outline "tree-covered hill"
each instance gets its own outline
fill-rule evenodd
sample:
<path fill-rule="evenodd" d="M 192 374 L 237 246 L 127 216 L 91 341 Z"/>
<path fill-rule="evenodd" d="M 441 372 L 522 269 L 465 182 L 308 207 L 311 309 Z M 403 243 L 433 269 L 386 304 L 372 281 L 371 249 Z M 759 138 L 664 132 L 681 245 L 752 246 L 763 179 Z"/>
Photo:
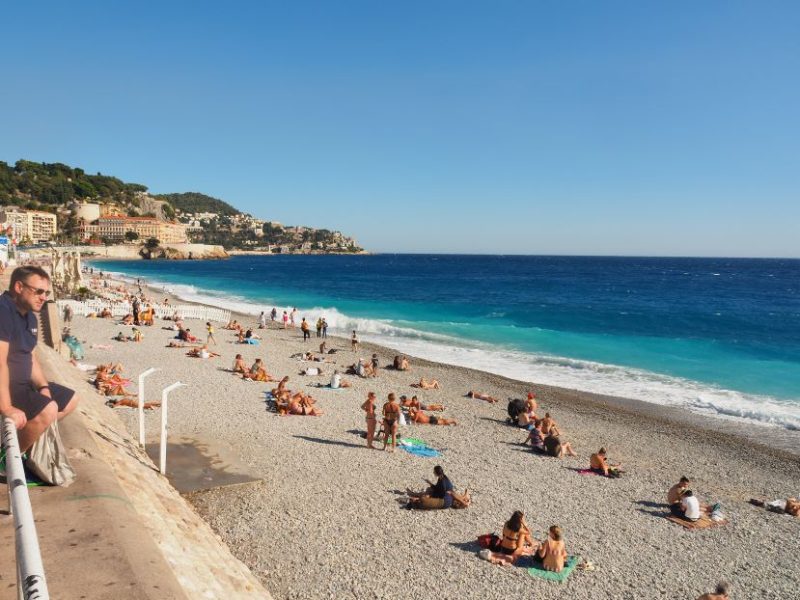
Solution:
<path fill-rule="evenodd" d="M 53 208 L 78 200 L 100 199 L 105 201 L 132 202 L 137 192 L 147 192 L 147 186 L 134 183 L 126 183 L 117 178 L 100 174 L 92 175 L 85 173 L 81 168 L 73 168 L 60 163 L 38 163 L 20 159 L 12 166 L 0 160 L 0 204 L 12 204 L 41 209 Z"/>
<path fill-rule="evenodd" d="M 175 193 L 154 195 L 155 198 L 169 202 L 173 207 L 185 213 L 190 213 L 211 212 L 226 216 L 233 216 L 241 213 L 238 210 L 229 204 L 219 199 L 196 192 L 188 192 L 184 193 Z"/>

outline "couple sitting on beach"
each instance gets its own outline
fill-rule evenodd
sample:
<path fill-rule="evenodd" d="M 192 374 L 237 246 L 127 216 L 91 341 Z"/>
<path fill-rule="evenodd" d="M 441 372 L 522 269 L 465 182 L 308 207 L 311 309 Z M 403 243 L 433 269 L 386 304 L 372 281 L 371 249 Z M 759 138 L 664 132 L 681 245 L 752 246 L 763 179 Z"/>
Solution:
<path fill-rule="evenodd" d="M 667 494 L 667 499 L 669 506 L 671 515 L 690 522 L 696 522 L 700 520 L 704 514 L 708 514 L 713 521 L 723 521 L 724 517 L 721 512 L 719 502 L 712 505 L 705 504 L 701 504 L 696 495 L 689 489 L 690 481 L 687 477 L 683 476 L 678 482 L 670 488 Z"/>
<path fill-rule="evenodd" d="M 409 362 L 407 357 L 400 355 L 395 355 L 393 362 L 393 366 L 395 370 L 404 371 L 409 370 L 410 367 Z"/>
<path fill-rule="evenodd" d="M 263 382 L 271 382 L 276 381 L 266 370 L 262 359 L 257 357 L 251 367 L 247 367 L 241 354 L 237 354 L 233 365 L 232 372 L 236 374 L 241 374 L 244 380 Z"/>
<path fill-rule="evenodd" d="M 516 511 L 504 525 L 501 538 L 494 536 L 480 536 L 479 543 L 486 546 L 479 554 L 483 558 L 494 564 L 507 565 L 512 565 L 522 556 L 536 556 L 541 560 L 545 570 L 559 572 L 563 570 L 567 557 L 563 535 L 560 527 L 556 525 L 550 527 L 545 541 L 539 542 L 534 539 L 521 511 Z"/>
<path fill-rule="evenodd" d="M 116 365 L 102 364 L 97 366 L 95 374 L 95 378 L 92 383 L 99 392 L 106 396 L 133 396 L 124 389 L 130 384 L 130 380 L 122 378 L 119 374 L 122 370 L 121 363 Z"/>
<path fill-rule="evenodd" d="M 408 500 L 407 507 L 413 509 L 429 510 L 451 508 L 466 508 L 470 505 L 471 499 L 467 489 L 462 495 L 454 491 L 454 487 L 449 479 L 445 474 L 442 467 L 437 465 L 433 471 L 437 479 L 435 483 L 425 478 L 428 487 L 425 491 L 417 492 L 407 489 Z"/>
<path fill-rule="evenodd" d="M 361 378 L 375 377 L 377 376 L 377 372 L 371 361 L 366 359 L 359 359 L 358 362 L 351 365 L 347 368 L 347 373 L 356 375 Z"/>
<path fill-rule="evenodd" d="M 295 415 L 298 416 L 320 416 L 325 414 L 314 405 L 316 401 L 311 395 L 300 392 L 294 393 L 286 387 L 289 380 L 289 376 L 285 376 L 271 392 L 275 400 L 275 406 L 279 416 Z"/>
<path fill-rule="evenodd" d="M 535 453 L 542 454 L 558 458 L 565 456 L 577 456 L 569 442 L 562 442 L 560 439 L 560 433 L 558 428 L 547 412 L 546 417 L 533 423 L 528 436 L 522 444 L 531 444 L 532 449 Z"/>
<path fill-rule="evenodd" d="M 415 395 L 410 398 L 404 395 L 400 395 L 400 405 L 405 408 L 414 408 L 425 411 L 444 411 L 445 407 L 441 404 L 421 404 L 417 396 Z"/>

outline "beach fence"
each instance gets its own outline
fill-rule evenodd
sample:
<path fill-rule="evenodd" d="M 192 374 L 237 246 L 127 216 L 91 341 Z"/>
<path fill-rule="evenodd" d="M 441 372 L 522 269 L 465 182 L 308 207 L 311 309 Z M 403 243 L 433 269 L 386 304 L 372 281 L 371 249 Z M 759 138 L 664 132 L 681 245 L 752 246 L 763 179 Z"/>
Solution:
<path fill-rule="evenodd" d="M 5 417 L 2 426 L 2 447 L 5 453 L 6 480 L 9 497 L 9 509 L 14 519 L 18 598 L 28 600 L 49 600 L 49 594 L 46 582 L 36 528 L 20 451 L 16 428 L 12 419 Z"/>
<path fill-rule="evenodd" d="M 156 318 L 172 317 L 176 313 L 184 319 L 193 319 L 208 321 L 228 323 L 232 312 L 223 309 L 199 305 L 170 305 L 152 304 Z M 104 309 L 109 309 L 113 317 L 123 317 L 128 314 L 132 314 L 132 306 L 126 301 L 113 302 L 108 300 L 97 299 L 81 301 L 66 299 L 57 301 L 57 305 L 62 313 L 65 306 L 70 306 L 74 314 L 84 316 L 93 313 L 98 313 Z"/>

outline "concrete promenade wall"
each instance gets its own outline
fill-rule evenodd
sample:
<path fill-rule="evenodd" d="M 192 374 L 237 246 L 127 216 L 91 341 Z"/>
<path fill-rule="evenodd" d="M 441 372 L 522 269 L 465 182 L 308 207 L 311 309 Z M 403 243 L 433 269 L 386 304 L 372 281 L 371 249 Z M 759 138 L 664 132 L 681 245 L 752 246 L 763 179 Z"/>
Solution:
<path fill-rule="evenodd" d="M 86 375 L 71 365 L 54 350 L 39 344 L 38 355 L 48 378 L 75 389 L 82 399 L 79 410 L 61 422 L 60 430 L 71 461 L 78 474 L 78 481 L 68 488 L 43 487 L 30 490 L 51 598 L 71 599 L 231 599 L 270 598 L 269 593 L 157 470 L 126 431 L 122 423 L 87 381 Z M 16 598 L 13 521 L 8 515 L 0 517 L 0 599 Z"/>

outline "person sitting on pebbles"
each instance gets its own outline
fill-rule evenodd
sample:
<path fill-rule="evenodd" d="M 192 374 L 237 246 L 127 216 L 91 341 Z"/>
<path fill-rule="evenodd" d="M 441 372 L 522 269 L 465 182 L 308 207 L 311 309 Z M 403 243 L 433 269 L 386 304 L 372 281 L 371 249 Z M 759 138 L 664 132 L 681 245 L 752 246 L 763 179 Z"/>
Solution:
<path fill-rule="evenodd" d="M 675 516 L 683 516 L 683 511 L 681 507 L 681 501 L 683 492 L 689 489 L 690 479 L 682 475 L 678 483 L 674 484 L 668 491 L 667 496 L 667 502 L 668 502 L 671 514 Z"/>
<path fill-rule="evenodd" d="M 425 378 L 421 378 L 418 383 L 411 384 L 411 387 L 419 388 L 425 390 L 440 389 L 440 385 L 437 379 L 426 380 Z"/>
<path fill-rule="evenodd" d="M 276 380 L 272 376 L 268 374 L 264 366 L 263 360 L 260 358 L 256 358 L 255 361 L 247 373 L 243 374 L 243 379 L 259 382 L 272 382 Z"/>
<path fill-rule="evenodd" d="M 551 416 L 549 412 L 546 412 L 544 417 L 541 420 L 541 428 L 542 434 L 546 436 L 552 433 L 557 436 L 560 435 L 560 431 L 555 421 Z"/>
<path fill-rule="evenodd" d="M 400 355 L 394 356 L 393 365 L 395 370 L 404 371 L 409 370 L 410 366 L 407 357 Z"/>
<path fill-rule="evenodd" d="M 498 545 L 493 549 L 481 552 L 481 556 L 494 564 L 513 565 L 520 556 L 533 554 L 537 548 L 531 535 L 530 530 L 525 521 L 523 511 L 515 511 L 503 527 L 502 536 Z"/>
<path fill-rule="evenodd" d="M 409 421 L 418 424 L 429 425 L 454 426 L 458 423 L 453 419 L 449 419 L 432 415 L 427 415 L 416 408 L 409 408 Z"/>
<path fill-rule="evenodd" d="M 559 436 L 551 431 L 551 433 L 545 437 L 543 443 L 546 454 L 557 458 L 561 458 L 566 455 L 569 456 L 577 456 L 569 442 L 562 442 Z M 538 427 L 542 427 L 540 423 Z"/>
<path fill-rule="evenodd" d="M 623 472 L 620 468 L 621 465 L 617 464 L 609 464 L 607 461 L 607 450 L 602 446 L 597 453 L 591 455 L 590 460 L 590 469 L 600 475 L 607 477 L 616 478 L 620 477 Z"/>
<path fill-rule="evenodd" d="M 454 486 L 444 472 L 442 467 L 438 465 L 433 468 L 434 475 L 437 477 L 435 484 L 426 478 L 425 481 L 429 487 L 423 492 L 414 492 L 407 488 L 407 495 L 409 496 L 408 507 L 413 508 L 427 510 L 450 508 L 453 504 L 453 496 Z"/>
<path fill-rule="evenodd" d="M 542 561 L 544 569 L 548 571 L 559 572 L 563 570 L 567 556 L 561 528 L 557 525 L 554 525 L 549 528 L 547 539 L 541 543 L 536 554 Z"/>
<path fill-rule="evenodd" d="M 491 395 L 473 391 L 472 390 L 467 393 L 467 397 L 483 400 L 490 403 L 496 403 L 500 401 L 496 398 L 492 397 Z"/>
<path fill-rule="evenodd" d="M 232 372 L 244 375 L 249 375 L 249 370 L 241 354 L 236 354 L 234 363 L 232 368 Z"/>

